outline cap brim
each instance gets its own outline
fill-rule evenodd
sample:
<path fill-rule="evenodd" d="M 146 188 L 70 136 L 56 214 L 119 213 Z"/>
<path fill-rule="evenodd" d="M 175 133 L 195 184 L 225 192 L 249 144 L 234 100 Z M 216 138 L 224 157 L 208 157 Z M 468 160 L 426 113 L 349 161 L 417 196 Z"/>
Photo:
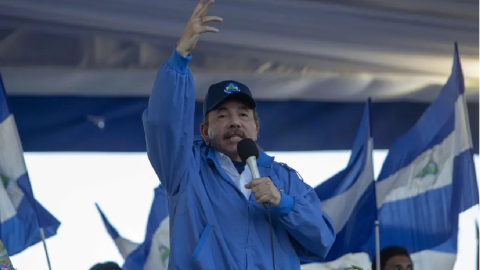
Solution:
<path fill-rule="evenodd" d="M 229 95 L 223 99 L 218 102 L 213 106 L 205 113 L 207 113 L 210 111 L 214 110 L 220 106 L 223 103 L 227 101 L 233 100 L 237 100 L 243 103 L 248 107 L 251 109 L 256 109 L 256 103 L 254 99 L 250 96 L 247 94 L 240 92 L 236 93 L 233 93 Z"/>

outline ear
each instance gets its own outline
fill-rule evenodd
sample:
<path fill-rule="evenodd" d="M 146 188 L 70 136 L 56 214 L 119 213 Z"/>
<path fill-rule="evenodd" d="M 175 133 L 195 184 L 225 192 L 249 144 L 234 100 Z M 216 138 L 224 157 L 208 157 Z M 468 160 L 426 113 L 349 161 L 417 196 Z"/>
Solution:
<path fill-rule="evenodd" d="M 210 139 L 208 135 L 208 127 L 203 123 L 201 123 L 200 127 L 200 131 L 201 135 L 206 142 L 210 142 Z"/>

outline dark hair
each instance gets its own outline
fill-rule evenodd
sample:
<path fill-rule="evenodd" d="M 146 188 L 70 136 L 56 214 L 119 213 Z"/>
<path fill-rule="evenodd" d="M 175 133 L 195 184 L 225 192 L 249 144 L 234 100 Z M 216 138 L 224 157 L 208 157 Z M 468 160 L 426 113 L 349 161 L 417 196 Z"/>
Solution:
<path fill-rule="evenodd" d="M 120 266 L 117 263 L 113 262 L 107 262 L 103 263 L 99 263 L 93 266 L 90 270 L 121 270 Z"/>
<path fill-rule="evenodd" d="M 389 259 L 395 256 L 405 256 L 409 258 L 411 262 L 411 260 L 410 256 L 406 248 L 399 246 L 390 246 L 381 250 L 380 255 L 380 270 L 384 270 Z M 372 270 L 376 270 L 376 257 L 374 257 L 372 263 Z"/>

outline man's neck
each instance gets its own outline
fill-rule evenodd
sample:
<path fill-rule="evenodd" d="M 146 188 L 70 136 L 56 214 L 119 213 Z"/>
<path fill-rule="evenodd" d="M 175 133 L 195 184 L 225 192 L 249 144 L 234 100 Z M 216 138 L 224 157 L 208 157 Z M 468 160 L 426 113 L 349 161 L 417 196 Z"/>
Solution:
<path fill-rule="evenodd" d="M 214 148 L 215 151 L 230 158 L 231 161 L 236 162 L 242 162 L 242 161 L 238 154 L 234 155 L 230 155 L 222 152 Z"/>
<path fill-rule="evenodd" d="M 238 155 L 233 156 L 227 155 L 232 161 L 237 162 L 242 162 L 242 161 Z"/>

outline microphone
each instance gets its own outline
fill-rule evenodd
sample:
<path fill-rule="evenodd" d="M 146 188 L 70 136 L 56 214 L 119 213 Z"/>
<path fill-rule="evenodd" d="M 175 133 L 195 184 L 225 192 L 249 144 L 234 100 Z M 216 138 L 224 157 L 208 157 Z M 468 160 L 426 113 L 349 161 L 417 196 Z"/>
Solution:
<path fill-rule="evenodd" d="M 259 156 L 259 151 L 257 147 L 255 142 L 251 139 L 247 138 L 245 138 L 238 142 L 237 147 L 237 151 L 239 156 L 242 161 L 247 163 L 252 173 L 253 178 L 255 179 L 260 178 L 260 175 L 258 169 L 257 163 L 256 161 Z"/>
<path fill-rule="evenodd" d="M 257 159 L 259 156 L 259 151 L 256 144 L 251 138 L 245 138 L 238 142 L 237 147 L 237 151 L 239 156 L 242 161 L 247 163 L 254 179 L 260 178 L 260 176 L 257 164 Z M 270 213 L 269 208 L 269 203 L 263 203 L 263 206 L 266 208 L 270 229 L 270 237 L 271 243 L 272 261 L 273 269 L 275 270 L 275 258 L 274 247 L 273 234 L 273 230 Z"/>
<path fill-rule="evenodd" d="M 237 151 L 240 158 L 243 162 L 246 162 L 249 167 L 253 177 L 253 179 L 257 179 L 261 177 L 260 176 L 257 164 L 257 159 L 259 156 L 259 151 L 256 144 L 252 139 L 248 138 L 245 138 L 238 142 L 237 147 Z M 267 203 L 263 203 L 264 207 L 268 209 L 268 205 Z"/>

